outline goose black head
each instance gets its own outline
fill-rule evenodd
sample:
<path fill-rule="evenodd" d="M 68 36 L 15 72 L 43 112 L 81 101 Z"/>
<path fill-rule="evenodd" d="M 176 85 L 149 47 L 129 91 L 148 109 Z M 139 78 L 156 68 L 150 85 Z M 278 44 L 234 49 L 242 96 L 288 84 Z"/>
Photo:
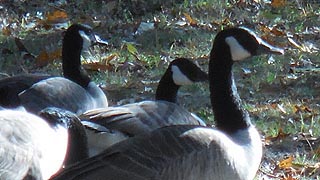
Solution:
<path fill-rule="evenodd" d="M 56 125 L 61 125 L 66 128 L 72 128 L 76 126 L 80 126 L 81 127 L 82 125 L 79 118 L 76 115 L 69 111 L 62 109 L 54 107 L 49 107 L 44 109 L 39 112 L 39 116 L 43 118 L 53 127 L 58 126 Z"/>
<path fill-rule="evenodd" d="M 212 51 L 218 52 L 225 52 L 225 56 L 230 55 L 232 60 L 235 61 L 240 61 L 248 58 L 252 56 L 264 54 L 282 54 L 284 53 L 283 49 L 278 48 L 274 47 L 263 40 L 250 30 L 246 28 L 243 27 L 239 28 L 234 28 L 226 29 L 218 33 L 215 39 Z M 230 57 L 226 57 L 229 58 L 230 60 Z"/>
<path fill-rule="evenodd" d="M 49 107 L 44 109 L 39 112 L 39 116 L 41 117 L 48 122 L 48 123 L 52 128 L 56 128 L 57 126 L 61 126 L 68 130 L 69 137 L 68 138 L 68 142 L 67 153 L 64 162 L 64 166 L 67 166 L 72 164 L 83 159 L 87 158 L 88 156 L 87 138 L 85 130 L 79 118 L 73 113 L 69 111 L 62 109 L 53 107 Z"/>
<path fill-rule="evenodd" d="M 173 60 L 162 77 L 158 85 L 156 92 L 156 100 L 162 100 L 170 102 L 177 103 L 177 94 L 178 90 L 181 86 L 194 84 L 194 83 L 198 82 L 202 82 L 208 80 L 208 76 L 206 72 L 203 71 L 196 65 L 190 60 L 185 58 L 178 58 L 174 60 Z"/>
<path fill-rule="evenodd" d="M 67 78 L 75 82 L 83 87 L 86 87 L 90 81 L 90 79 L 87 73 L 81 65 L 81 57 L 82 51 L 88 50 L 89 47 L 93 45 L 98 43 L 103 44 L 107 44 L 107 42 L 102 40 L 99 36 L 95 34 L 90 26 L 81 24 L 72 24 L 67 30 L 64 34 L 63 40 L 62 51 L 62 59 L 63 63 L 62 63 L 64 75 Z"/>
<path fill-rule="evenodd" d="M 202 82 L 208 80 L 208 76 L 207 73 L 203 72 L 199 67 L 190 60 L 185 58 L 178 58 L 176 59 L 170 63 L 168 70 L 170 70 L 172 73 L 172 78 L 175 84 L 180 86 L 183 85 L 189 85 L 194 83 L 195 82 Z"/>
<path fill-rule="evenodd" d="M 103 44 L 108 45 L 108 42 L 101 39 L 98 35 L 94 33 L 92 28 L 90 26 L 82 24 L 74 24 L 70 26 L 65 33 L 64 38 L 64 42 L 69 40 L 75 44 L 81 45 L 83 49 L 87 49 L 88 48 L 92 45 L 99 43 L 99 44 Z"/>

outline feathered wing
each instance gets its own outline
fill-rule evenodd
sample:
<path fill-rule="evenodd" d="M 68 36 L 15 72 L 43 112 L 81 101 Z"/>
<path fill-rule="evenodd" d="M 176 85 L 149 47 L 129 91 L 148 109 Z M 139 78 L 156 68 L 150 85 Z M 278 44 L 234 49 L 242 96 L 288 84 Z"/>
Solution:
<path fill-rule="evenodd" d="M 83 88 L 79 85 L 65 78 L 59 77 L 55 77 L 53 78 L 47 79 L 39 82 L 35 84 L 28 89 L 19 94 L 20 99 L 22 104 L 27 110 L 31 112 L 36 113 L 43 109 L 47 107 L 56 107 L 68 110 L 77 114 L 80 114 L 90 109 L 95 108 L 91 98 Z"/>
<path fill-rule="evenodd" d="M 183 108 L 174 103 L 163 101 L 143 101 L 143 102 L 124 105 L 125 106 L 114 107 L 110 107 L 102 109 L 98 109 L 87 112 L 83 115 L 82 115 L 81 119 L 88 119 L 93 122 L 97 123 L 110 129 L 118 130 L 122 132 L 131 136 L 144 133 L 149 133 L 154 130 L 158 128 L 167 126 L 172 125 L 181 125 L 185 124 L 196 125 L 203 125 L 198 118 L 196 118 Z"/>
<path fill-rule="evenodd" d="M 231 169 L 234 165 L 232 161 L 226 160 L 229 152 L 223 151 L 218 142 L 222 140 L 230 141 L 226 136 L 221 138 L 221 133 L 213 129 L 199 126 L 189 125 L 177 125 L 158 129 L 151 133 L 135 137 L 119 143 L 106 150 L 99 155 L 83 161 L 65 170 L 52 179 L 62 179 L 66 180 L 77 179 L 97 179 L 120 180 L 143 180 L 152 179 L 163 180 L 161 179 L 176 180 L 217 179 L 239 179 L 239 175 L 234 171 L 226 171 L 226 169 Z M 237 146 L 233 145 L 230 151 L 237 151 Z M 243 152 L 238 152 L 241 158 Z M 210 154 L 216 154 L 213 156 Z"/>

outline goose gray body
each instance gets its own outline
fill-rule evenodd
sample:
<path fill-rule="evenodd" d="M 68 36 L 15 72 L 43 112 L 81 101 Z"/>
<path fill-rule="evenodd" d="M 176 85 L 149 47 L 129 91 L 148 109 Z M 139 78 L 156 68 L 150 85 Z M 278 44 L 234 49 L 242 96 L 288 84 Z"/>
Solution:
<path fill-rule="evenodd" d="M 219 180 L 223 179 L 242 180 L 252 180 L 257 172 L 262 156 L 262 143 L 258 132 L 251 122 L 248 112 L 243 109 L 241 105 L 241 100 L 237 92 L 233 77 L 232 66 L 235 61 L 243 60 L 256 55 L 269 53 L 282 54 L 283 50 L 275 48 L 265 43 L 249 30 L 241 28 L 231 28 L 219 32 L 215 38 L 210 56 L 209 69 L 209 77 L 211 102 L 216 124 L 216 128 L 212 128 L 193 125 L 179 125 L 169 126 L 154 130 L 150 133 L 142 134 L 116 144 L 98 155 L 80 162 L 56 175 L 53 179 L 57 180 L 84 179 L 133 180 L 165 180 Z"/>
<path fill-rule="evenodd" d="M 152 179 L 157 180 L 210 180 L 233 179 L 253 179 L 257 168 L 248 168 L 252 164 L 260 163 L 261 151 L 256 151 L 256 146 L 261 146 L 259 135 L 255 128 L 250 129 L 251 133 L 247 133 L 248 136 L 255 136 L 251 137 L 242 136 L 243 140 L 238 140 L 236 133 L 233 138 L 211 128 L 188 125 L 182 126 L 175 126 L 167 127 L 156 130 L 152 133 L 134 137 L 113 146 L 105 151 L 100 155 L 76 165 L 71 168 L 64 171 L 54 179 L 83 180 L 88 179 L 103 180 L 101 179 L 116 180 L 148 180 Z M 220 144 L 221 140 L 228 148 L 228 152 L 222 149 Z M 251 139 L 257 140 L 254 142 L 247 142 Z M 241 165 L 246 168 L 239 168 Z M 243 171 L 236 171 L 242 169 Z M 224 170 L 229 169 L 229 171 Z"/>
<path fill-rule="evenodd" d="M 100 153 L 100 152 L 117 143 L 131 137 L 141 134 L 147 134 L 156 129 L 167 126 L 188 124 L 193 125 L 201 125 L 205 126 L 205 124 L 201 119 L 174 103 L 163 101 L 144 101 L 142 102 L 116 107 L 111 107 L 92 110 L 81 115 L 81 119 L 89 120 L 91 122 L 105 127 L 108 131 L 93 132 L 86 129 L 88 137 L 90 153 L 90 157 Z M 101 138 L 106 139 L 101 141 L 96 141 Z"/>
<path fill-rule="evenodd" d="M 196 125 L 206 125 L 203 121 L 191 115 L 191 113 L 174 103 L 169 102 L 165 101 L 144 101 L 137 103 L 124 105 L 124 106 L 115 107 L 111 107 L 104 109 L 98 109 L 90 111 L 85 113 L 82 117 L 87 117 L 93 122 L 101 125 L 108 128 L 113 129 L 120 131 L 129 136 L 133 136 L 138 134 L 149 133 L 158 128 L 171 125 L 187 124 Z"/>
<path fill-rule="evenodd" d="M 186 110 L 177 104 L 177 93 L 180 87 L 184 85 L 189 85 L 194 83 L 208 80 L 207 73 L 204 72 L 189 59 L 182 58 L 178 58 L 170 63 L 166 71 L 160 80 L 155 97 L 156 101 L 145 101 L 119 106 L 103 108 L 91 110 L 81 115 L 81 119 L 87 120 L 105 127 L 110 132 L 102 131 L 95 133 L 87 129 L 90 151 L 95 153 L 90 153 L 90 156 L 97 154 L 110 146 L 127 138 L 140 134 L 149 133 L 158 128 L 171 125 L 185 124 L 198 125 L 207 125 L 200 118 Z M 99 138 L 105 138 L 105 140 L 97 142 Z"/>
<path fill-rule="evenodd" d="M 90 82 L 88 86 L 84 88 L 68 79 L 61 77 L 54 77 L 39 82 L 33 85 L 28 89 L 19 94 L 19 97 L 22 105 L 26 110 L 31 112 L 36 113 L 45 108 L 50 107 L 55 107 L 68 110 L 77 114 L 81 114 L 91 109 L 99 108 L 108 106 L 107 100 L 102 90 L 97 87 L 93 82 Z"/>
<path fill-rule="evenodd" d="M 51 77 L 48 75 L 34 75 L 30 74 L 28 75 L 19 75 L 11 77 L 0 79 L 0 105 L 7 108 L 16 108 L 21 105 L 21 103 L 18 94 L 25 90 L 29 88 L 34 84 L 40 81 Z"/>

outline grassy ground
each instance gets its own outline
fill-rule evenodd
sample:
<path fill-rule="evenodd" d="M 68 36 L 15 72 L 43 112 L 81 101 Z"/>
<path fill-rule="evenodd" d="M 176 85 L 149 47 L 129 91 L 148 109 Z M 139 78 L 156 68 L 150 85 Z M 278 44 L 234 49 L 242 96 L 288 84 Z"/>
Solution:
<path fill-rule="evenodd" d="M 320 172 L 319 166 L 320 104 L 319 46 L 320 42 L 319 18 L 320 10 L 319 5 L 312 2 L 300 4 L 307 1 L 276 1 L 272 3 L 264 1 L 243 1 L 239 2 L 210 0 L 190 1 L 182 1 L 175 3 L 169 1 L 161 6 L 155 1 L 133 1 L 127 5 L 121 1 L 97 1 L 93 2 L 75 1 L 66 2 L 58 1 L 51 3 L 40 1 L 29 1 L 4 2 L 0 7 L 1 30 L 0 43 L 1 52 L 0 61 L 0 68 L 2 76 L 24 73 L 45 73 L 61 75 L 60 51 L 63 28 L 52 26 L 58 22 L 65 26 L 74 22 L 81 22 L 93 26 L 100 35 L 110 41 L 111 47 L 96 47 L 82 57 L 94 80 L 102 85 L 112 104 L 123 104 L 153 98 L 158 80 L 170 61 L 176 57 L 187 57 L 196 61 L 203 69 L 207 69 L 209 54 L 214 36 L 219 30 L 231 26 L 245 26 L 254 30 L 267 41 L 271 43 L 286 49 L 286 54 L 282 56 L 263 56 L 235 65 L 235 76 L 239 92 L 245 106 L 264 139 L 265 149 L 265 155 L 256 179 L 317 179 Z M 184 87 L 179 95 L 180 104 L 206 119 L 210 125 L 214 122 L 210 107 L 208 85 L 204 84 L 198 84 L 188 87 Z M 13 37 L 18 37 L 27 49 L 36 56 L 29 58 L 21 56 L 21 52 L 17 47 Z M 143 23 L 151 29 L 147 31 L 140 31 Z M 54 14 L 50 16 L 49 14 L 60 10 L 67 16 Z M 53 60 L 48 62 L 40 54 L 47 53 L 47 59 Z M 92 61 L 98 61 L 99 65 Z"/>

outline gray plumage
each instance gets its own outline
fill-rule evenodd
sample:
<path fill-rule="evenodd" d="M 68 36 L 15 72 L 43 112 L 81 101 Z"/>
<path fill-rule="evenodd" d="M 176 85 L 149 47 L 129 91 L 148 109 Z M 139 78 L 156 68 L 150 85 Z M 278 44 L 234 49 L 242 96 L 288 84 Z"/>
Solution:
<path fill-rule="evenodd" d="M 210 56 L 209 69 L 210 95 L 216 124 L 216 128 L 212 128 L 193 125 L 173 125 L 154 130 L 150 133 L 141 134 L 127 140 L 118 143 L 98 155 L 83 161 L 67 169 L 56 175 L 53 179 L 58 180 L 78 180 L 93 179 L 98 180 L 102 179 L 113 180 L 226 180 L 252 180 L 257 172 L 262 156 L 262 145 L 260 136 L 257 130 L 252 124 L 248 112 L 242 108 L 241 101 L 236 89 L 233 78 L 232 68 L 233 62 L 244 60 L 252 56 L 269 53 L 282 54 L 283 50 L 272 47 L 264 42 L 248 29 L 240 28 L 230 28 L 219 32 L 215 38 Z"/>
<path fill-rule="evenodd" d="M 93 110 L 87 112 L 80 117 L 91 120 L 93 122 L 101 125 L 110 129 L 114 129 L 122 132 L 130 136 L 133 136 L 138 134 L 149 133 L 158 128 L 171 125 L 185 124 L 196 125 L 205 125 L 205 123 L 200 119 L 193 117 L 190 112 L 174 103 L 169 102 L 165 101 L 142 101 L 142 102 L 115 107 L 110 107 L 101 109 L 97 109 Z"/>
<path fill-rule="evenodd" d="M 87 120 L 105 127 L 107 131 L 94 132 L 87 129 L 90 149 L 90 156 L 97 154 L 108 147 L 125 139 L 140 134 L 149 133 L 158 128 L 173 125 L 183 124 L 206 125 L 200 118 L 181 107 L 177 103 L 177 92 L 181 86 L 193 84 L 197 82 L 207 81 L 208 79 L 207 73 L 204 72 L 190 60 L 185 58 L 177 58 L 170 63 L 166 71 L 160 81 L 156 93 L 156 101 L 145 101 L 125 105 L 91 110 L 81 115 L 81 119 Z M 102 139 L 98 143 L 97 139 Z"/>
<path fill-rule="evenodd" d="M 64 77 L 55 77 L 44 75 L 22 75 L 5 78 L 0 80 L 0 105 L 6 108 L 14 108 L 23 106 L 28 111 L 36 114 L 41 110 L 47 107 L 56 107 L 68 110 L 74 113 L 80 114 L 90 109 L 106 107 L 108 106 L 107 98 L 103 91 L 93 82 L 81 64 L 81 53 L 87 50 L 92 45 L 97 43 L 104 44 L 107 43 L 103 41 L 96 35 L 95 35 L 91 27 L 79 24 L 73 24 L 68 28 L 63 37 L 62 54 L 62 64 Z"/>
<path fill-rule="evenodd" d="M 159 129 L 151 133 L 135 137 L 115 145 L 105 151 L 101 154 L 89 160 L 73 166 L 72 169 L 63 171 L 58 177 L 52 179 L 85 180 L 93 179 L 98 180 L 102 179 L 115 180 L 148 180 L 152 179 L 157 180 L 179 180 L 240 179 L 252 179 L 254 174 L 251 168 L 238 168 L 242 166 L 244 167 L 259 163 L 260 159 L 255 157 L 262 153 L 254 151 L 256 147 L 261 145 L 258 132 L 252 127 L 253 134 L 246 133 L 247 136 L 253 136 L 255 137 L 247 137 L 242 135 L 245 141 L 238 141 L 236 135 L 233 142 L 229 137 L 215 129 L 190 125 L 184 125 L 182 126 L 172 126 Z M 224 146 L 228 147 L 226 152 L 225 147 L 221 147 L 220 141 L 223 141 Z M 243 146 L 247 146 L 247 150 L 243 151 Z M 255 142 L 250 142 L 251 138 L 255 139 Z M 247 144 L 253 144 L 252 147 Z M 240 169 L 243 171 L 236 172 Z M 229 171 L 224 171 L 229 168 Z"/>
<path fill-rule="evenodd" d="M 66 109 L 72 112 L 77 114 L 81 114 L 91 109 L 105 107 L 109 106 L 108 105 L 106 97 L 101 89 L 92 82 L 85 88 L 81 87 L 80 85 L 62 77 L 54 77 L 39 82 L 33 85 L 28 89 L 19 94 L 19 97 L 22 105 L 27 110 L 31 112 L 36 113 L 47 107 L 57 107 L 62 109 Z"/>

